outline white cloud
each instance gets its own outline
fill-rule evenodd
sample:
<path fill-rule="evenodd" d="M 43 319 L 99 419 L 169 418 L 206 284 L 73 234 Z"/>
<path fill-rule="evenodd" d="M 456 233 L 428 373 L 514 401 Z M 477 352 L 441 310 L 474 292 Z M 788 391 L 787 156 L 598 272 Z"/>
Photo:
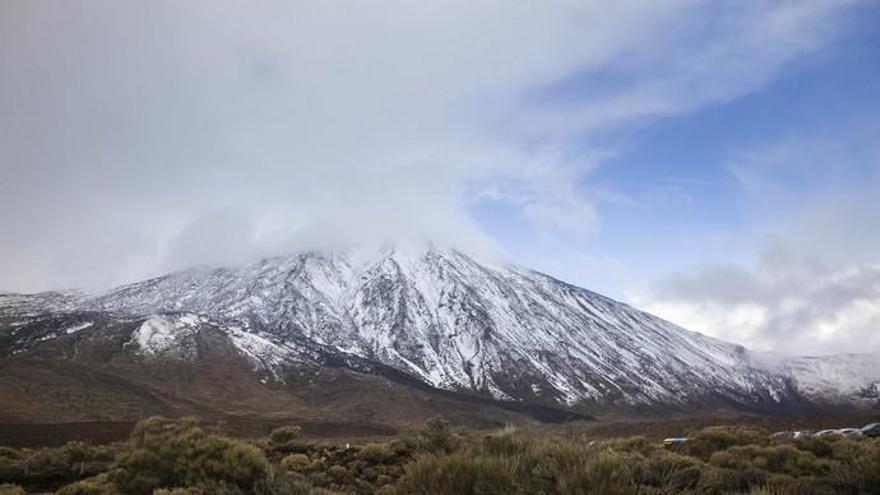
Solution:
<path fill-rule="evenodd" d="M 799 354 L 821 354 L 880 351 L 880 266 L 828 266 L 818 270 L 807 259 L 791 260 L 790 270 L 778 271 L 764 263 L 753 269 L 741 269 L 741 276 L 749 281 L 745 286 L 734 278 L 715 277 L 718 273 L 712 267 L 666 278 L 650 294 L 635 298 L 635 302 L 644 309 L 689 328 L 758 349 Z"/>
<path fill-rule="evenodd" d="M 713 2 L 692 2 L 682 12 L 663 9 L 653 13 L 652 36 L 634 38 L 604 65 L 579 72 L 576 76 L 587 83 L 600 83 L 598 91 L 584 91 L 578 101 L 564 101 L 559 105 L 535 111 L 541 117 L 528 120 L 531 125 L 556 127 L 564 131 L 603 130 L 610 126 L 636 122 L 695 110 L 709 104 L 722 103 L 763 87 L 797 58 L 817 52 L 839 31 L 843 16 L 835 15 L 860 1 L 809 0 L 796 2 L 743 2 L 720 4 Z"/>
<path fill-rule="evenodd" d="M 826 354 L 842 352 L 880 352 L 880 200 L 880 148 L 875 141 L 877 122 L 858 122 L 849 127 L 800 136 L 789 136 L 777 143 L 742 152 L 731 168 L 740 180 L 760 226 L 767 232 L 753 265 L 708 266 L 669 275 L 632 299 L 645 309 L 687 327 L 759 349 L 802 354 Z"/>
<path fill-rule="evenodd" d="M 642 299 L 637 297 L 634 301 L 637 306 L 644 310 L 668 320 L 673 321 L 685 328 L 697 330 L 731 342 L 746 343 L 753 348 L 764 350 L 778 350 L 777 342 L 767 341 L 763 332 L 768 321 L 768 309 L 762 305 L 753 303 L 696 303 L 677 300 L 669 301 L 661 299 L 647 298 Z"/>
<path fill-rule="evenodd" d="M 467 208 L 481 191 L 514 205 L 537 226 L 587 234 L 599 223 L 591 196 L 578 184 L 596 161 L 573 159 L 572 141 L 590 140 L 593 129 L 685 111 L 738 96 L 765 83 L 790 61 L 823 45 L 835 31 L 837 19 L 849 2 L 718 3 L 692 0 L 601 2 L 565 1 L 536 4 L 501 2 L 213 2 L 75 0 L 61 3 L 9 0 L 0 5 L 0 147 L 0 279 L 4 289 L 31 290 L 68 286 L 103 286 L 201 260 L 224 262 L 271 251 L 313 245 L 368 242 L 400 237 L 425 237 L 481 249 L 493 244 L 471 218 Z M 583 75 L 578 96 L 560 99 L 539 97 Z M 623 83 L 595 92 L 609 72 Z"/>

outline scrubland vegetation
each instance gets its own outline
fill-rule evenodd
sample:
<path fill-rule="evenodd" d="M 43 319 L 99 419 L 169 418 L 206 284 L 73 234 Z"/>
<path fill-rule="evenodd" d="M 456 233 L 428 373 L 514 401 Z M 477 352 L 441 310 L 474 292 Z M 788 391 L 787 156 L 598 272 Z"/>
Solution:
<path fill-rule="evenodd" d="M 0 448 L 0 495 L 20 495 L 26 493 L 56 493 L 60 495 L 330 495 L 334 494 L 421 495 L 506 495 L 510 494 L 585 495 L 749 494 L 753 495 L 880 494 L 880 439 L 826 437 L 771 441 L 766 432 L 745 427 L 710 427 L 691 433 L 689 442 L 665 449 L 659 441 L 638 437 L 593 441 L 575 427 L 551 430 L 523 431 L 511 428 L 489 433 L 452 429 L 443 419 L 432 420 L 420 430 L 380 442 L 338 445 L 301 439 L 297 426 L 275 429 L 268 437 L 244 441 L 213 433 L 193 419 L 150 418 L 137 425 L 127 442 L 101 446 L 71 443 L 59 448 L 29 449 Z"/>

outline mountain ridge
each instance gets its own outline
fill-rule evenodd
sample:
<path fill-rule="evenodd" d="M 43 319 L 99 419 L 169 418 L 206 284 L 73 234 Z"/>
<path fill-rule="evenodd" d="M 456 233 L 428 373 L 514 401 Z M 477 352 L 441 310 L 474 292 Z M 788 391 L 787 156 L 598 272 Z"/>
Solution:
<path fill-rule="evenodd" d="M 385 249 L 373 256 L 314 251 L 269 258 L 236 268 L 190 269 L 123 286 L 95 295 L 72 292 L 0 296 L 0 355 L 15 356 L 64 336 L 87 335 L 99 326 L 87 319 L 64 317 L 82 311 L 136 324 L 121 348 L 143 360 L 193 360 L 198 333 L 208 327 L 218 329 L 263 381 L 282 380 L 289 371 L 313 360 L 317 346 L 345 360 L 377 363 L 399 371 L 437 389 L 478 394 L 496 399 L 585 410 L 606 407 L 731 407 L 760 410 L 789 410 L 816 402 L 876 405 L 880 371 L 861 361 L 864 384 L 846 371 L 847 360 L 798 358 L 768 367 L 765 356 L 742 347 L 684 329 L 628 305 L 552 277 L 514 265 L 478 262 L 460 251 L 429 248 L 422 250 Z M 57 325 L 43 325 L 44 331 L 25 331 L 32 320 L 54 313 L 62 316 Z M 845 394 L 836 393 L 839 383 L 828 377 L 818 377 L 816 369 L 829 376 L 846 375 L 850 386 Z"/>

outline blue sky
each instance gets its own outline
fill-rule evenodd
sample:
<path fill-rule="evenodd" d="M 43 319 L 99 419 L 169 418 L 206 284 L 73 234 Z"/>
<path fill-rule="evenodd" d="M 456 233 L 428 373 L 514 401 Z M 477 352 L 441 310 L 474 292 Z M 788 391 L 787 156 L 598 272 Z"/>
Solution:
<path fill-rule="evenodd" d="M 307 249 L 341 249 L 415 240 L 453 246 L 479 256 L 512 260 L 634 304 L 687 327 L 767 351 L 815 353 L 880 349 L 880 144 L 880 4 L 870 0 L 825 0 L 716 2 L 707 0 L 555 0 L 542 3 L 362 1 L 351 3 L 223 0 L 214 4 L 124 0 L 75 0 L 61 4 L 28 0 L 6 0 L 0 8 L 0 290 L 33 291 L 74 287 L 96 290 L 196 265 L 239 264 L 264 256 Z"/>
<path fill-rule="evenodd" d="M 809 353 L 854 352 L 878 348 L 878 261 L 878 246 L 876 213 L 880 198 L 880 9 L 876 3 L 864 3 L 845 13 L 836 34 L 818 49 L 786 61 L 772 78 L 749 91 L 689 110 L 620 125 L 573 138 L 573 147 L 588 153 L 597 147 L 612 151 L 598 162 L 585 166 L 577 177 L 578 194 L 591 198 L 597 220 L 588 233 L 576 236 L 537 230 L 510 205 L 482 202 L 473 208 L 482 225 L 519 257 L 550 273 L 648 309 L 685 326 L 766 350 Z M 631 84 L 618 71 L 576 77 L 539 94 L 558 105 L 575 104 L 584 94 L 613 92 L 614 86 Z M 788 262 L 775 266 L 771 254 L 784 249 Z"/>
<path fill-rule="evenodd" d="M 587 137 L 581 145 L 588 149 L 599 144 L 615 148 L 616 153 L 582 175 L 577 186 L 583 195 L 595 197 L 601 225 L 587 237 L 541 236 L 511 209 L 480 203 L 474 210 L 482 224 L 516 253 L 527 258 L 539 258 L 554 250 L 577 250 L 601 259 L 612 258 L 639 275 L 634 279 L 621 276 L 621 271 L 589 273 L 578 282 L 624 299 L 634 283 L 706 264 L 752 262 L 759 242 L 819 194 L 869 180 L 876 171 L 876 159 L 848 134 L 880 119 L 880 9 L 876 4 L 859 7 L 847 19 L 846 28 L 830 43 L 814 53 L 787 63 L 776 77 L 760 88 L 720 103 Z M 802 168 L 782 171 L 774 179 L 778 197 L 755 197 L 731 169 L 744 151 L 800 137 L 817 135 L 839 142 L 852 156 L 845 157 L 846 163 L 805 163 Z M 542 96 L 562 104 L 568 99 L 577 99 L 578 91 L 592 91 L 593 78 L 584 78 Z M 607 81 L 599 74 L 600 85 L 619 83 L 613 76 Z M 559 271 L 552 262 L 550 271 Z"/>

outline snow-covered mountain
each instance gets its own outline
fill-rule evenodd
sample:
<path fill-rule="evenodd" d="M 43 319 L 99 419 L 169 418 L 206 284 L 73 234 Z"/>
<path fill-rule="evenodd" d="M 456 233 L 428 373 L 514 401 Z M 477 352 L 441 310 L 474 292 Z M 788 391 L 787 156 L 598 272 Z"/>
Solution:
<path fill-rule="evenodd" d="M 507 400 L 563 404 L 571 407 L 604 405 L 645 406 L 660 404 L 684 407 L 695 404 L 778 409 L 810 401 L 876 400 L 869 393 L 880 384 L 880 371 L 871 357 L 806 358 L 766 364 L 767 358 L 741 347 L 690 331 L 616 301 L 537 272 L 511 265 L 483 263 L 455 250 L 389 248 L 371 256 L 313 252 L 265 260 L 239 268 L 194 269 L 124 286 L 102 294 L 57 293 L 0 296 L 0 355 L 18 355 L 45 341 L 98 331 L 95 321 L 109 318 L 132 324 L 123 347 L 143 359 L 192 359 L 199 351 L 196 336 L 206 326 L 220 331 L 241 356 L 268 379 L 282 380 L 285 373 L 313 360 L 316 352 L 331 353 L 353 366 L 375 363 L 400 371 L 439 389 L 473 392 Z"/>

